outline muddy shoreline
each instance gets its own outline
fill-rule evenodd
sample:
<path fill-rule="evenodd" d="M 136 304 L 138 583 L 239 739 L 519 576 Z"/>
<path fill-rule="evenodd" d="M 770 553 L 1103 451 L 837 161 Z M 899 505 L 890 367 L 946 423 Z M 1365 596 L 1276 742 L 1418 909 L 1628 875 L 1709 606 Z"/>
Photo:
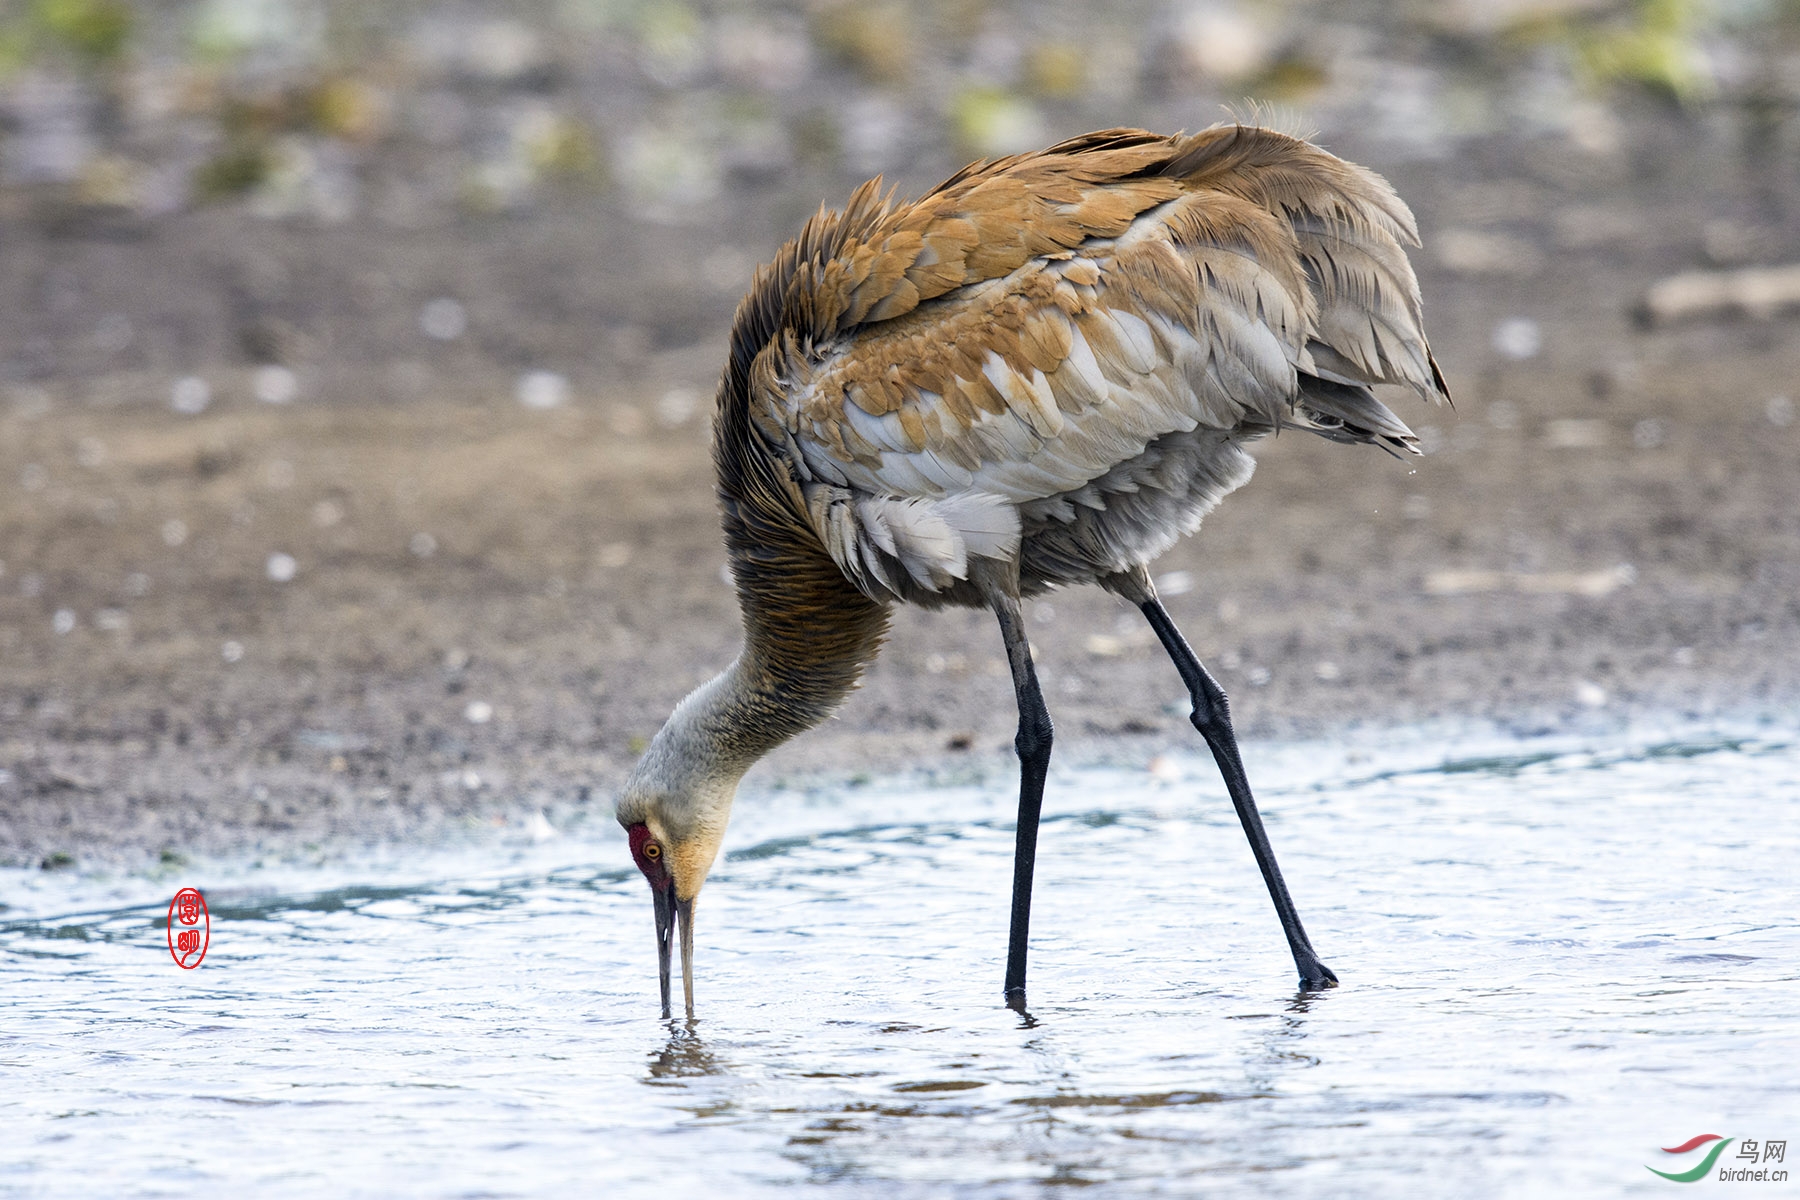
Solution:
<path fill-rule="evenodd" d="M 26 866 L 60 853 L 81 864 L 442 834 L 546 810 L 552 819 L 601 805 L 674 700 L 732 656 L 738 635 L 711 506 L 702 425 L 627 427 L 599 396 L 555 412 L 433 398 L 353 410 L 224 404 L 196 418 L 156 405 L 60 401 L 46 414 L 5 416 L 6 471 L 16 480 L 25 458 L 49 476 L 34 505 L 13 507 L 0 640 L 0 856 Z M 1582 404 L 1588 384 L 1550 371 L 1509 374 L 1493 397 L 1442 415 L 1445 445 L 1415 464 L 1290 435 L 1263 447 L 1257 477 L 1159 566 L 1173 613 L 1228 687 L 1246 738 L 1301 736 L 1447 717 L 1496 721 L 1538 731 L 1655 713 L 1698 719 L 1788 712 L 1799 688 L 1800 546 L 1791 499 L 1800 470 L 1800 434 L 1769 423 L 1762 404 L 1715 402 L 1800 373 L 1792 347 L 1746 348 L 1699 366 L 1670 362 L 1630 397 Z M 839 719 L 782 750 L 754 778 L 885 769 L 971 754 L 1000 755 L 1011 736 L 1010 693 L 994 633 L 981 613 L 901 613 L 885 650 Z M 1064 592 L 1029 609 L 1062 754 L 1142 756 L 1191 741 L 1174 676 L 1135 614 L 1100 593 Z M 1595 411 L 1594 445 L 1550 445 L 1570 409 Z M 1665 423 L 1666 441 L 1642 449 L 1631 431 L 1647 419 Z M 1514 429 L 1496 429 L 1491 412 L 1507 396 L 1519 411 Z M 269 578 L 273 554 L 296 560 L 291 581 Z"/>
<path fill-rule="evenodd" d="M 135 366 L 75 359 L 59 373 L 17 372 L 0 397 L 0 864 L 128 867 L 174 857 L 479 835 L 546 813 L 553 827 L 598 812 L 672 703 L 732 656 L 738 637 L 710 489 L 706 418 L 734 293 L 700 268 L 723 237 L 768 254 L 780 235 L 758 227 L 695 233 L 581 209 L 393 236 L 375 227 L 301 228 L 216 209 L 181 215 L 138 237 L 71 236 L 13 221 L 0 264 L 25 304 L 25 280 L 63 279 L 74 299 L 51 316 L 73 331 L 122 310 L 147 340 Z M 1262 444 L 1257 476 L 1157 567 L 1173 614 L 1228 689 L 1244 737 L 1378 736 L 1383 726 L 1449 718 L 1537 732 L 1635 720 L 1787 720 L 1800 696 L 1799 326 L 1793 318 L 1641 329 L 1631 314 L 1651 281 L 1703 259 L 1701 233 L 1723 214 L 1782 210 L 1762 167 L 1720 173 L 1721 149 L 1700 143 L 1649 178 L 1543 169 L 1528 146 L 1472 151 L 1454 165 L 1375 161 L 1419 209 L 1429 249 L 1419 257 L 1432 339 L 1458 399 L 1454 412 L 1394 398 L 1430 452 L 1408 463 L 1294 434 Z M 996 634 L 983 614 L 901 612 L 889 644 L 839 718 L 775 754 L 750 783 L 987 757 L 1002 763 L 1015 719 Z M 1095 591 L 1036 601 L 1027 611 L 1063 755 L 1137 757 L 1198 742 L 1183 718 L 1178 681 L 1137 615 Z M 1429 246 L 1472 229 L 1502 229 L 1541 248 L 1534 266 L 1448 261 Z M 298 394 L 280 404 L 256 399 L 259 339 L 286 339 Z M 451 342 L 420 336 L 419 307 L 443 293 L 461 296 L 472 332 Z M 548 365 L 568 389 L 550 409 L 519 402 L 522 376 Z M 171 391 L 184 376 L 206 381 L 204 412 L 176 412 Z M 15 367 L 48 344 L 14 327 L 0 342 Z"/>

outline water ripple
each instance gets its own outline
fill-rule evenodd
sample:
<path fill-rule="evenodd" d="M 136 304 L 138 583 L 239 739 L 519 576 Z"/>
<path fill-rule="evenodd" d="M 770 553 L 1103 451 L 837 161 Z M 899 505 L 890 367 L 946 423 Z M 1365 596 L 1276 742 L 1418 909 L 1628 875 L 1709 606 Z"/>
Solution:
<path fill-rule="evenodd" d="M 1259 878 L 1209 764 L 1197 758 L 1156 776 L 1118 765 L 1056 772 L 1042 833 L 1030 1018 L 996 1004 L 1010 880 L 1011 800 L 1005 779 L 905 780 L 744 798 L 732 844 L 699 906 L 699 1021 L 657 1021 L 650 905 L 611 835 L 518 870 L 436 860 L 264 884 L 247 864 L 222 864 L 206 879 L 214 940 L 201 970 L 179 972 L 166 955 L 167 896 L 146 882 L 0 877 L 0 1068 L 17 1083 L 0 1095 L 0 1194 L 350 1196 L 785 1194 L 800 1182 L 860 1195 L 1017 1197 L 1088 1185 L 1107 1195 L 1612 1195 L 1658 1183 L 1643 1168 L 1704 1125 L 1733 1135 L 1785 1138 L 1800 1115 L 1776 1063 L 1800 1061 L 1791 985 L 1800 977 L 1800 927 L 1791 910 L 1800 840 L 1793 814 L 1800 751 L 1784 740 L 1698 733 L 1632 743 L 1527 743 L 1370 758 L 1335 746 L 1250 748 L 1273 836 L 1312 936 L 1345 981 L 1334 993 L 1300 994 Z"/>

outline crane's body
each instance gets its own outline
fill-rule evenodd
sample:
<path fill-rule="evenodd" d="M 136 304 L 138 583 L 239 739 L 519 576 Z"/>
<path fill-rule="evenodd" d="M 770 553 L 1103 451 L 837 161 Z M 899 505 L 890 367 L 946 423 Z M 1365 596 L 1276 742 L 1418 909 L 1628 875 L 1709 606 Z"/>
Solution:
<path fill-rule="evenodd" d="M 1247 444 L 1285 426 L 1406 452 L 1414 434 L 1368 389 L 1397 383 L 1431 399 L 1448 393 L 1423 337 L 1419 291 L 1403 248 L 1418 241 L 1410 212 L 1381 178 L 1295 138 L 1238 125 L 1175 138 L 1117 129 L 965 170 L 915 203 L 896 204 L 865 184 L 841 213 L 821 212 L 757 277 L 737 316 L 716 415 L 714 450 L 727 544 L 744 618 L 745 649 L 730 669 L 682 702 L 627 785 L 617 810 L 657 900 L 666 1010 L 670 937 L 679 922 L 691 1011 L 691 904 L 719 848 L 738 778 L 766 751 L 830 715 L 877 651 L 892 603 L 988 607 L 1000 619 L 1020 707 L 1021 809 L 1007 997 L 1022 1006 L 1031 867 L 1052 729 L 1030 661 L 1018 600 L 1053 587 L 1093 582 L 1142 607 L 1194 696 L 1195 722 L 1219 760 L 1307 986 L 1336 982 L 1307 944 L 1255 812 L 1221 693 L 1158 604 L 1145 567 L 1252 474 Z"/>

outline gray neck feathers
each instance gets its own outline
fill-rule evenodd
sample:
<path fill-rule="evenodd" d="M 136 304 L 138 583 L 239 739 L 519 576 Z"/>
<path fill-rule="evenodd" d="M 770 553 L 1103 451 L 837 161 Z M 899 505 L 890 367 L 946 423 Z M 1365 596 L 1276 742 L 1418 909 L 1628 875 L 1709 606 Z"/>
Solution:
<path fill-rule="evenodd" d="M 719 809 L 728 809 L 738 783 L 746 771 L 776 746 L 826 718 L 843 696 L 787 685 L 781 677 L 763 667 L 748 648 L 730 667 L 689 694 L 674 710 L 628 781 L 621 799 L 620 816 L 628 820 L 641 819 L 647 806 L 654 806 L 672 836 L 682 836 L 717 819 Z"/>
<path fill-rule="evenodd" d="M 771 732 L 762 703 L 744 667 L 742 656 L 728 668 L 693 691 L 678 705 L 651 744 L 639 772 L 652 774 L 673 791 L 710 783 L 734 783 L 759 759 L 783 739 Z"/>

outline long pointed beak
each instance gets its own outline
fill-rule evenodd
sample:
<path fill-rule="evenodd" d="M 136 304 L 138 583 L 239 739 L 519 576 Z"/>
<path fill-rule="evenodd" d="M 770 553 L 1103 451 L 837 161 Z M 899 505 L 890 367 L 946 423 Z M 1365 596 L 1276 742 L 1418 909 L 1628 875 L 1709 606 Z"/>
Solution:
<path fill-rule="evenodd" d="M 681 950 L 683 987 L 686 1015 L 690 1020 L 694 1016 L 692 955 L 693 951 L 692 900 L 682 901 L 677 898 L 673 886 L 665 890 L 653 890 L 657 938 L 662 1016 L 665 1020 L 671 1017 L 671 981 L 672 951 L 678 925 Z"/>
<path fill-rule="evenodd" d="M 655 914 L 662 1016 L 665 1020 L 670 1017 L 671 936 L 674 920 L 673 889 L 652 891 Z"/>
<path fill-rule="evenodd" d="M 676 908 L 681 927 L 680 932 L 683 987 L 686 1017 L 691 1021 L 694 1017 L 693 976 L 693 899 L 684 902 L 676 900 Z"/>

